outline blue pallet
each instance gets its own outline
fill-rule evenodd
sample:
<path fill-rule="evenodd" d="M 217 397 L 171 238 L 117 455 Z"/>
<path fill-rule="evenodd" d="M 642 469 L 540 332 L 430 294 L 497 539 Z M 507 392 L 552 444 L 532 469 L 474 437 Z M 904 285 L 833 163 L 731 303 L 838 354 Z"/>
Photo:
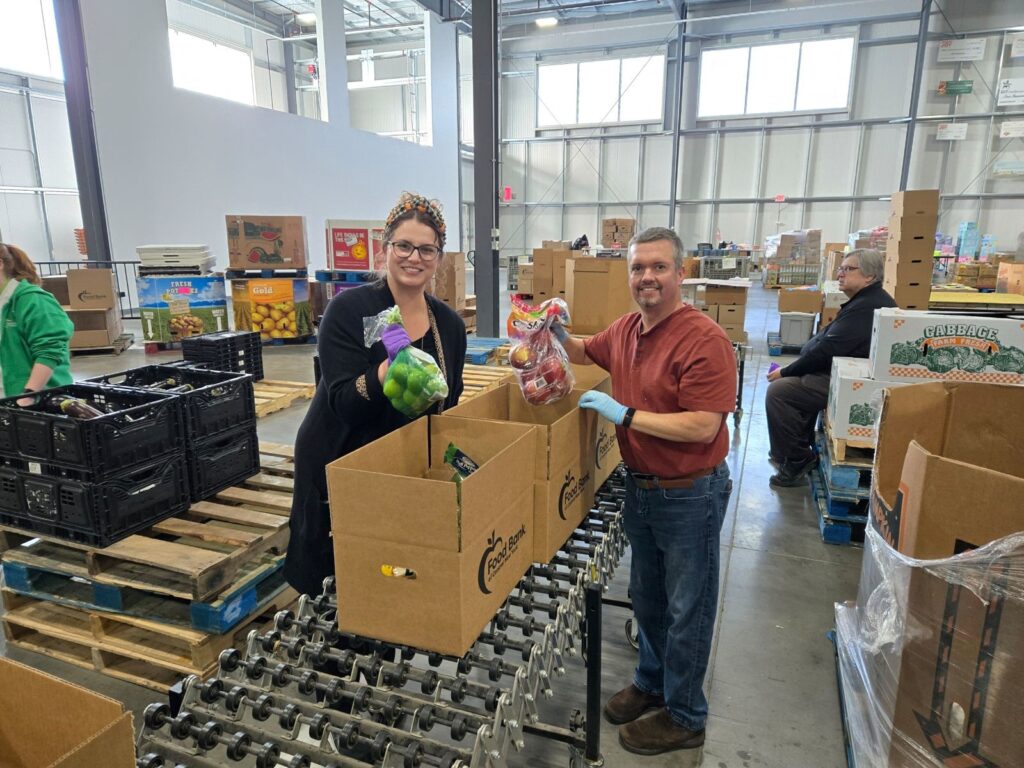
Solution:
<path fill-rule="evenodd" d="M 817 513 L 819 531 L 824 543 L 839 545 L 847 545 L 858 544 L 862 543 L 865 524 L 852 518 L 843 519 L 832 517 L 829 513 L 825 496 L 820 490 L 820 482 L 816 472 L 811 472 L 811 480 L 815 509 Z"/>
<path fill-rule="evenodd" d="M 868 502 L 866 498 L 849 495 L 845 495 L 842 490 L 838 490 L 830 487 L 825 479 L 823 470 L 819 461 L 819 466 L 811 472 L 812 490 L 816 498 L 820 496 L 823 502 L 823 514 L 834 520 L 864 524 L 867 520 L 867 506 Z"/>
<path fill-rule="evenodd" d="M 377 279 L 378 275 L 373 271 L 355 271 L 333 270 L 315 270 L 315 280 L 318 282 L 343 282 L 354 283 L 371 282 Z"/>
<path fill-rule="evenodd" d="M 819 464 L 823 471 L 825 483 L 834 497 L 854 501 L 868 498 L 870 494 L 872 468 L 847 464 L 838 464 L 834 462 L 829 441 L 823 433 L 819 432 L 816 439 L 817 451 L 820 459 Z"/>
<path fill-rule="evenodd" d="M 263 608 L 287 587 L 283 574 L 284 555 L 267 559 L 211 602 L 189 601 L 136 589 L 90 581 L 70 571 L 62 571 L 57 567 L 36 567 L 17 562 L 2 562 L 2 570 L 6 587 L 22 595 L 87 611 L 99 610 L 188 627 L 211 634 L 223 634 Z"/>
<path fill-rule="evenodd" d="M 467 348 L 465 358 L 466 362 L 477 365 L 486 365 L 490 359 L 493 353 L 493 349 L 477 349 Z"/>
<path fill-rule="evenodd" d="M 227 279 L 276 278 L 303 278 L 308 276 L 308 270 L 304 268 L 300 269 L 288 268 L 277 269 L 270 267 L 265 268 L 243 269 L 226 269 L 224 273 Z"/>
<path fill-rule="evenodd" d="M 496 338 L 472 336 L 469 337 L 467 342 L 470 347 L 481 347 L 493 349 L 510 343 L 509 339 L 505 338 Z"/>

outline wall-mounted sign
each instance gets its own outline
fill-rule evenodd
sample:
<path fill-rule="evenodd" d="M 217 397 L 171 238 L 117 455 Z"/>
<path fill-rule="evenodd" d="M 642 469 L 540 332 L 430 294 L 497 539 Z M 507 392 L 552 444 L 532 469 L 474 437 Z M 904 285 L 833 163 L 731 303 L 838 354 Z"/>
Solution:
<path fill-rule="evenodd" d="M 940 41 L 938 51 L 938 62 L 953 62 L 976 61 L 983 59 L 985 54 L 986 38 L 972 38 L 970 39 L 949 39 Z"/>
<path fill-rule="evenodd" d="M 1017 58 L 1024 57 L 1024 34 L 1019 34 L 1014 36 L 1011 42 L 1011 49 L 1010 54 L 1011 58 Z"/>
<path fill-rule="evenodd" d="M 1024 137 L 1024 121 L 1006 121 L 1001 124 L 1000 127 L 999 138 L 1007 138 Z"/>
<path fill-rule="evenodd" d="M 1024 78 L 1006 78 L 999 81 L 997 91 L 997 106 L 1009 106 L 1024 105 Z"/>
<path fill-rule="evenodd" d="M 1006 178 L 1015 177 L 1024 177 L 1024 161 L 1010 160 L 1000 160 L 993 163 L 992 177 Z"/>
<path fill-rule="evenodd" d="M 957 95 L 968 94 L 973 91 L 973 80 L 945 80 L 939 82 L 937 91 L 939 95 Z"/>
<path fill-rule="evenodd" d="M 938 123 L 936 138 L 939 140 L 965 140 L 967 133 L 967 123 Z"/>

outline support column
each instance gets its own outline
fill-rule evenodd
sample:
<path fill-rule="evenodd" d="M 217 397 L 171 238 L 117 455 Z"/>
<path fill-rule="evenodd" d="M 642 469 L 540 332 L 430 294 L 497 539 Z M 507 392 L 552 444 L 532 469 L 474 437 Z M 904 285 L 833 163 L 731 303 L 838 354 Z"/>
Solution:
<path fill-rule="evenodd" d="M 88 73 L 80 0 L 55 0 L 54 5 L 56 25 L 65 78 L 65 98 L 84 229 L 89 259 L 99 261 L 113 260 L 110 243 L 100 176 Z"/>
<path fill-rule="evenodd" d="M 922 6 L 918 34 L 915 64 L 909 110 L 904 153 L 901 172 L 899 189 L 904 191 L 907 187 L 918 112 L 918 105 L 922 80 L 928 30 L 929 29 L 932 0 L 922 0 Z"/>
<path fill-rule="evenodd" d="M 685 35 L 687 8 L 686 3 L 680 0 L 678 4 L 674 3 L 679 19 L 677 26 L 676 47 L 676 60 L 672 123 L 672 138 L 671 157 L 668 228 L 675 228 L 678 193 L 680 144 L 681 114 L 683 90 L 684 83 L 683 76 L 685 52 Z"/>
<path fill-rule="evenodd" d="M 477 299 L 477 333 L 481 336 L 497 337 L 499 328 L 498 267 L 498 207 L 497 180 L 499 156 L 498 135 L 498 97 L 497 12 L 493 0 L 472 0 L 473 117 L 474 121 L 474 246 L 475 288 Z"/>

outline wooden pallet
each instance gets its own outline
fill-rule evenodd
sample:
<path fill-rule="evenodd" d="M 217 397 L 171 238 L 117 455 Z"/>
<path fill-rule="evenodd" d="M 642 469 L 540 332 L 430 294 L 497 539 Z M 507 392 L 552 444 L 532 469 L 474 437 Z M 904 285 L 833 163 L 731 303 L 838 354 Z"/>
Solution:
<path fill-rule="evenodd" d="M 856 440 L 837 438 L 833 436 L 830 427 L 826 420 L 825 425 L 825 435 L 828 440 L 834 462 L 838 464 L 845 464 L 862 469 L 869 469 L 873 467 L 875 442 L 870 440 Z"/>
<path fill-rule="evenodd" d="M 288 408 L 300 399 L 311 399 L 315 391 L 315 384 L 299 382 L 267 380 L 266 379 L 254 383 L 254 389 L 257 418 Z"/>
<path fill-rule="evenodd" d="M 263 628 L 276 612 L 290 607 L 297 599 L 297 593 L 289 587 L 260 614 L 249 619 L 230 633 L 214 635 L 137 618 L 94 611 L 85 611 L 17 594 L 8 590 L 2 592 L 5 614 L 0 618 L 9 644 L 165 693 L 170 686 L 186 675 L 209 676 L 216 671 L 218 653 L 227 648 L 239 645 L 252 630 Z"/>
<path fill-rule="evenodd" d="M 492 366 L 466 364 L 464 368 L 463 376 L 464 388 L 460 401 L 464 402 L 484 392 L 495 388 L 507 381 L 514 381 L 514 375 L 511 369 Z"/>
<path fill-rule="evenodd" d="M 110 345 L 94 347 L 88 347 L 72 348 L 70 352 L 72 356 L 79 355 L 97 355 L 101 354 L 118 356 L 134 344 L 134 335 L 131 333 L 121 333 Z"/>
<path fill-rule="evenodd" d="M 94 548 L 58 539 L 53 541 L 82 553 L 80 561 L 90 580 L 193 601 L 206 601 L 236 581 L 244 566 L 265 553 L 285 551 L 289 535 L 288 520 L 291 508 L 291 480 L 281 468 L 274 468 L 274 473 L 262 472 L 244 483 L 221 491 L 213 499 L 195 503 L 187 511 L 105 548 Z M 0 525 L 0 552 L 20 546 L 39 536 L 35 533 Z"/>

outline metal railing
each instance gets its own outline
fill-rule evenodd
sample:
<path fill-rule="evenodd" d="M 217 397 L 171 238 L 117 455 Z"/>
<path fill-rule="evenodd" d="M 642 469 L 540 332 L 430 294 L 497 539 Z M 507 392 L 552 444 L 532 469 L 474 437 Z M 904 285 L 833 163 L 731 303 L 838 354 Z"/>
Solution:
<path fill-rule="evenodd" d="M 83 259 L 76 261 L 40 261 L 35 264 L 41 276 L 64 275 L 68 269 L 97 268 L 110 268 L 114 274 L 120 312 L 123 319 L 137 319 L 141 317 L 138 304 L 137 287 L 138 270 L 140 265 L 140 261 L 104 261 Z"/>

